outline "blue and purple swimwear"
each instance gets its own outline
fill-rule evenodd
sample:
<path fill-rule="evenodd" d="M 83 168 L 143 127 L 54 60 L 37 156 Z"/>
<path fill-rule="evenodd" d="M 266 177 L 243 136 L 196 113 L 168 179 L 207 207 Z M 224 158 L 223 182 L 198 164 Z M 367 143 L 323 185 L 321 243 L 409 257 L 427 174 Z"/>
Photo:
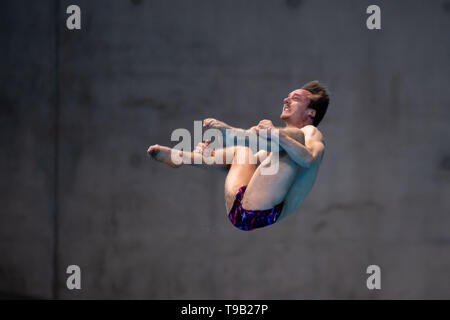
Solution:
<path fill-rule="evenodd" d="M 247 186 L 242 186 L 238 191 L 235 198 L 233 205 L 228 215 L 228 217 L 234 226 L 241 230 L 249 231 L 257 228 L 261 228 L 276 223 L 282 211 L 283 206 L 283 202 L 270 209 L 260 210 L 247 210 L 243 208 L 241 202 Z"/>

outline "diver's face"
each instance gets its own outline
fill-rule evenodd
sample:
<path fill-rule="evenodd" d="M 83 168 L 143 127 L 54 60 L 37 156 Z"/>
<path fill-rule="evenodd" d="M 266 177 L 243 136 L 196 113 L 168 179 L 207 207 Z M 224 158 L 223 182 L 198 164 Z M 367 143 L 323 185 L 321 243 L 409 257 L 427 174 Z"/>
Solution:
<path fill-rule="evenodd" d="M 291 92 L 283 101 L 284 102 L 282 112 L 280 118 L 286 121 L 287 120 L 298 122 L 303 122 L 309 118 L 308 111 L 312 109 L 307 108 L 309 106 L 311 93 L 309 91 L 302 89 L 298 89 Z"/>

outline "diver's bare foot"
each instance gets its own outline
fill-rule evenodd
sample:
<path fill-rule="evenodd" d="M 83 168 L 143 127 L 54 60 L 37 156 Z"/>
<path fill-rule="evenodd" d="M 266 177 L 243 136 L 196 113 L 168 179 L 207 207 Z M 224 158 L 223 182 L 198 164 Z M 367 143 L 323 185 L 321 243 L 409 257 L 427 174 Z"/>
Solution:
<path fill-rule="evenodd" d="M 172 161 L 171 157 L 171 153 L 172 149 L 167 147 L 156 144 L 157 145 L 153 145 L 148 148 L 147 152 L 149 156 L 158 161 L 166 164 L 174 168 L 177 168 L 181 166 L 181 164 L 176 164 Z"/>

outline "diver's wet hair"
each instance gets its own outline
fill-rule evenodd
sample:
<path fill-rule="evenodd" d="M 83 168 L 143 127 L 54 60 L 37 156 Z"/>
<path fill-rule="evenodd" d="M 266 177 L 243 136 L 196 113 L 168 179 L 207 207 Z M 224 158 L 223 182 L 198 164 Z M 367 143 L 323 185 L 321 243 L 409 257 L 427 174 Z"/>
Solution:
<path fill-rule="evenodd" d="M 325 87 L 320 84 L 318 80 L 314 80 L 304 85 L 302 89 L 309 91 L 312 95 L 311 97 L 311 101 L 308 107 L 316 111 L 315 117 L 313 119 L 313 125 L 316 126 L 320 123 L 324 116 L 327 110 L 329 102 L 329 96 Z"/>

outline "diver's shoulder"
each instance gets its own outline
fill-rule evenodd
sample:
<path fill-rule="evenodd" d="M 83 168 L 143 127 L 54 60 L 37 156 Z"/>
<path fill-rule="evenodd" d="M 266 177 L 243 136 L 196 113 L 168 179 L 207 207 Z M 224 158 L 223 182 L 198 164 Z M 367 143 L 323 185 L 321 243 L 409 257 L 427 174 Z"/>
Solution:
<path fill-rule="evenodd" d="M 301 128 L 301 129 L 305 134 L 311 138 L 313 138 L 319 140 L 323 140 L 323 135 L 319 129 L 313 125 L 307 125 Z"/>

